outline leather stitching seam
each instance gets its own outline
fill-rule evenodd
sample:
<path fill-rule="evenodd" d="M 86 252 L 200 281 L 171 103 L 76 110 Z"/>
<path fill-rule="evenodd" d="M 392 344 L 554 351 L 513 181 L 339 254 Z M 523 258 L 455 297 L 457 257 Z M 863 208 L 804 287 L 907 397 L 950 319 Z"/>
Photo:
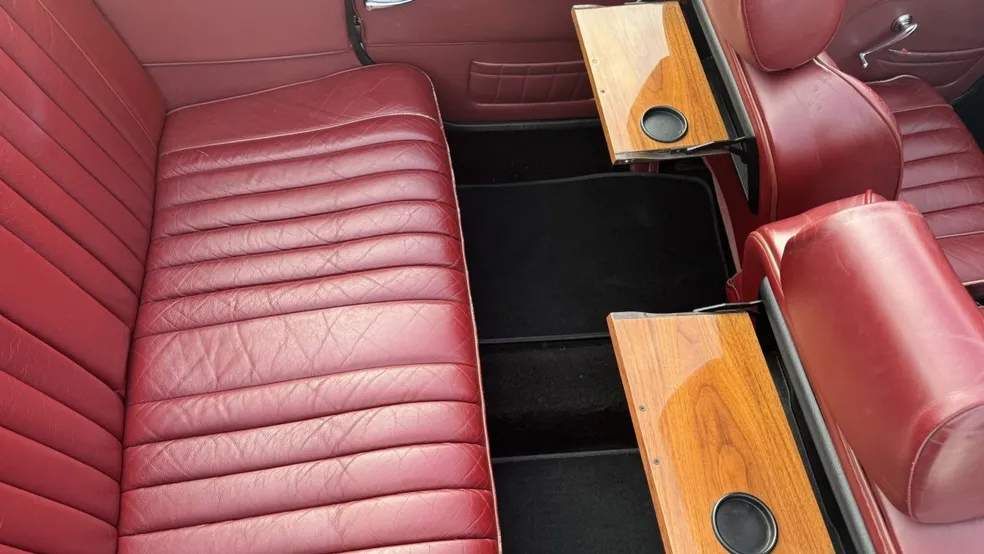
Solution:
<path fill-rule="evenodd" d="M 397 67 L 404 70 L 411 69 L 418 72 L 422 75 L 427 76 L 423 72 L 416 68 L 400 64 L 388 63 L 380 63 L 368 66 L 360 66 L 337 72 L 329 75 L 298 82 L 290 83 L 258 91 L 238 95 L 230 97 L 196 103 L 176 108 L 165 114 L 168 116 L 178 112 L 203 106 L 216 104 L 265 94 L 293 87 L 306 85 L 338 77 L 345 74 L 357 71 L 369 72 L 381 67 Z"/>
<path fill-rule="evenodd" d="M 115 523 L 82 509 L 71 505 L 67 503 L 36 492 L 25 489 L 12 484 L 4 480 L 0 480 L 0 484 L 11 488 L 21 492 L 44 500 L 58 505 L 68 509 L 82 514 L 113 528 L 114 532 L 116 528 Z"/>
<path fill-rule="evenodd" d="M 898 110 L 892 109 L 892 113 L 896 115 L 899 114 L 943 108 L 947 109 L 947 111 L 954 111 L 952 107 L 948 104 L 931 104 L 929 105 L 922 105 L 909 108 L 897 109 Z"/>
<path fill-rule="evenodd" d="M 314 213 L 292 216 L 280 217 L 276 219 L 255 219 L 241 223 L 224 224 L 223 226 L 198 229 L 176 233 L 163 233 L 151 242 L 156 243 L 170 239 L 198 234 L 212 233 L 225 230 L 248 228 L 255 225 L 259 226 L 274 223 L 296 221 L 311 218 L 321 218 L 327 216 L 343 216 L 348 213 L 363 210 L 370 210 L 379 206 L 389 206 L 401 204 L 430 204 L 454 208 L 451 204 L 439 200 L 422 198 L 418 199 L 412 198 L 391 200 L 334 210 L 321 211 Z M 324 185 L 311 185 L 315 187 Z M 259 195 L 268 193 L 255 193 Z M 300 189 L 288 189 L 287 191 Z"/>
<path fill-rule="evenodd" d="M 366 455 L 398 450 L 410 449 L 422 447 L 456 446 L 475 446 L 485 450 L 485 444 L 463 441 L 449 440 L 447 441 L 400 444 L 393 445 L 303 461 L 289 463 L 256 469 L 241 471 L 179 481 L 173 481 L 159 484 L 139 486 L 122 491 L 123 496 L 133 492 L 184 485 L 190 483 L 196 483 L 269 471 L 273 471 L 298 466 L 317 464 Z M 328 506 L 371 499 L 376 497 L 367 497 L 330 504 L 323 504 L 318 506 Z M 273 514 L 258 514 L 250 517 L 260 517 Z M 181 526 L 173 529 L 185 528 L 189 526 Z M 170 529 L 161 529 L 157 531 L 165 531 Z M 135 533 L 134 535 L 145 534 L 143 533 Z M 401 492 L 391 494 L 405 494 Z M 196 526 L 201 524 L 192 524 L 191 526 Z M 440 490 L 447 488 L 443 486 Z"/>
<path fill-rule="evenodd" d="M 165 152 L 161 152 L 160 159 L 184 152 L 224 146 L 237 145 L 275 139 L 290 138 L 327 131 L 335 130 L 350 125 L 397 117 L 418 117 L 434 122 L 433 118 L 424 114 L 412 112 L 393 112 L 385 114 L 355 119 L 339 123 L 309 128 L 302 130 L 271 134 L 253 137 L 217 142 L 185 147 Z M 390 142 L 408 142 L 406 141 L 385 141 L 377 144 L 386 144 Z M 432 142 L 419 139 L 415 140 L 422 142 Z M 164 180 L 175 178 L 168 177 Z M 349 149 L 337 151 L 342 152 Z M 317 155 L 303 157 L 312 157 Z M 295 158 L 286 158 L 290 160 Z M 329 154 L 333 152 L 325 152 Z"/>
<path fill-rule="evenodd" d="M 33 438 L 29 437 L 0 423 L 0 427 L 15 435 L 19 436 L 27 440 L 43 446 L 79 463 L 108 478 L 116 482 L 119 482 L 119 476 L 114 476 L 93 465 L 67 453 L 57 449 Z M 112 433 L 106 431 L 114 440 L 119 441 Z M 61 404 L 74 413 L 78 413 L 73 409 L 63 404 Z M 91 422 L 86 416 L 79 414 L 82 417 Z M 93 422 L 103 430 L 101 426 Z M 57 400 L 51 399 L 60 404 Z M 43 395 L 44 393 L 37 391 Z"/>
<path fill-rule="evenodd" d="M 156 333 L 144 335 L 135 341 L 145 340 L 167 335 L 173 335 L 223 327 L 272 318 L 277 318 L 287 315 L 309 314 L 337 310 L 359 306 L 375 306 L 409 304 L 431 305 L 435 304 L 466 305 L 463 301 L 440 299 L 413 298 L 413 299 L 394 300 L 360 303 L 342 306 L 308 309 L 294 312 L 247 318 L 239 320 L 199 326 L 179 330 Z"/>
<path fill-rule="evenodd" d="M 280 160 L 267 160 L 211 169 L 167 177 L 160 179 L 159 184 L 181 179 L 185 179 L 214 174 L 231 173 L 243 170 L 310 160 L 321 158 L 329 158 L 340 157 L 353 152 L 396 145 L 404 145 L 417 143 L 428 144 L 443 148 L 442 144 L 432 141 L 416 139 L 406 139 L 408 140 L 391 141 L 362 145 L 345 149 L 288 158 Z"/>
<path fill-rule="evenodd" d="M 971 176 L 949 179 L 942 181 L 926 183 L 925 184 L 903 187 L 900 190 L 901 193 L 907 193 L 911 191 L 922 189 L 930 187 L 939 186 L 957 182 L 975 180 L 984 178 L 984 175 L 971 175 Z"/>
<path fill-rule="evenodd" d="M 227 525 L 234 522 L 254 520 L 327 508 L 377 500 L 383 498 L 417 495 L 423 493 L 446 492 L 477 492 L 489 495 L 491 501 L 491 492 L 484 488 L 451 488 L 429 489 L 382 495 L 353 501 L 348 501 L 335 504 L 327 504 L 309 508 L 304 508 L 241 518 L 230 519 L 212 523 L 195 525 L 173 529 L 130 535 L 120 535 L 120 538 L 135 537 L 178 531 L 192 527 L 202 530 L 214 525 Z M 476 537 L 472 535 L 467 535 L 460 538 L 465 539 L 485 538 L 490 539 L 492 537 Z M 387 546 L 371 546 L 368 550 L 387 548 Z"/>
<path fill-rule="evenodd" d="M 142 186 L 138 184 L 138 179 L 129 173 L 83 126 L 70 115 L 68 110 L 58 102 L 43 88 L 33 79 L 23 65 L 16 59 L 8 55 L 8 59 L 15 65 L 34 86 L 37 91 L 46 98 L 53 106 L 57 107 L 76 128 L 98 149 L 103 152 L 112 163 L 153 203 L 152 195 Z M 149 181 L 153 183 L 153 172 L 145 164 L 139 153 L 119 132 L 98 108 L 94 106 L 85 94 L 79 89 L 80 93 L 94 110 L 118 136 L 124 145 L 132 151 L 143 168 L 147 170 Z M 11 104 L 17 106 L 20 111 L 26 115 L 25 111 L 11 99 Z M 59 67 L 52 61 L 53 66 Z M 66 79 L 70 80 L 66 74 Z"/>
<path fill-rule="evenodd" d="M 955 157 L 969 154 L 974 155 L 980 155 L 980 154 L 975 142 L 973 145 L 973 150 L 968 148 L 958 151 L 947 152 L 911 159 L 906 161 L 905 164 L 908 165 L 935 159 L 947 157 Z"/>
<path fill-rule="evenodd" d="M 401 169 L 354 176 L 332 181 L 322 182 L 305 185 L 258 191 L 199 199 L 167 205 L 159 208 L 157 213 L 187 206 L 198 205 L 214 202 L 228 201 L 268 194 L 274 194 L 300 190 L 316 187 L 333 186 L 339 186 L 343 184 L 362 179 L 368 180 L 373 178 L 384 177 L 402 173 L 412 173 L 419 172 L 435 174 L 449 181 L 451 180 L 448 174 L 438 170 L 428 169 Z M 373 204 L 364 204 L 368 207 Z"/>
<path fill-rule="evenodd" d="M 453 366 L 471 369 L 477 369 L 475 365 L 460 363 L 450 363 L 433 362 L 429 363 L 363 367 L 331 373 L 300 377 L 265 383 L 248 385 L 242 387 L 197 393 L 131 403 L 126 407 L 127 411 L 142 405 L 170 403 L 176 401 L 204 398 L 221 395 L 231 394 L 258 389 L 299 383 L 305 381 L 310 381 L 335 378 L 358 373 L 372 371 L 394 371 L 415 368 L 425 368 L 435 366 Z M 125 448 L 177 439 L 159 439 L 139 443 L 127 444 Z"/>
<path fill-rule="evenodd" d="M 300 423 L 331 419 L 354 414 L 374 412 L 385 409 L 428 404 L 455 405 L 469 406 L 480 408 L 477 402 L 457 400 L 428 400 L 420 401 L 399 402 L 368 407 L 293 420 L 283 421 L 251 427 L 238 428 L 233 430 L 220 431 L 195 435 L 183 436 L 178 438 L 161 440 L 152 440 L 144 443 L 128 444 L 124 450 L 154 446 L 168 445 L 185 442 L 236 434 L 243 434 L 270 428 L 294 425 Z M 122 492 L 126 492 L 140 488 L 145 488 L 175 483 L 174 482 L 136 487 Z M 271 468 L 258 468 L 245 473 Z M 203 477 L 197 480 L 219 477 L 217 476 Z"/>
<path fill-rule="evenodd" d="M 377 371 L 400 370 L 410 368 L 450 365 L 470 369 L 478 369 L 475 365 L 460 363 L 447 363 L 433 362 L 422 364 L 378 366 L 365 367 L 324 374 L 301 377 L 266 383 L 242 386 L 243 387 L 183 395 L 159 399 L 149 400 L 131 403 L 127 407 L 127 411 L 138 406 L 153 404 L 162 404 L 171 402 L 240 392 L 307 381 L 325 379 L 369 371 Z M 145 442 L 125 445 L 124 449 L 131 447 L 157 443 L 175 439 L 167 439 L 163 440 L 152 440 Z"/>
<path fill-rule="evenodd" d="M 222 292 L 231 291 L 247 290 L 252 288 L 285 285 L 322 279 L 339 278 L 376 271 L 406 268 L 433 268 L 458 272 L 462 271 L 457 268 L 433 264 L 422 264 L 400 265 L 396 265 L 373 268 L 351 272 L 327 275 L 282 280 L 273 282 L 256 284 L 241 286 L 236 286 L 229 288 L 160 299 L 149 299 L 143 301 L 143 305 L 181 300 L 192 299 Z"/>
<path fill-rule="evenodd" d="M 975 231 L 970 231 L 961 233 L 957 233 L 942 235 L 935 237 L 938 241 L 942 241 L 948 239 L 953 239 L 984 234 L 984 230 L 979 230 Z M 968 205 L 963 207 L 969 207 Z M 940 210 L 943 211 L 948 211 L 946 210 Z"/>
<path fill-rule="evenodd" d="M 268 256 L 293 253 L 365 242 L 404 236 L 446 237 L 460 243 L 459 238 L 449 234 L 434 232 L 400 232 L 387 233 L 336 242 L 326 242 L 313 245 L 294 248 L 281 249 L 264 252 L 256 252 L 237 255 L 230 255 L 216 258 L 158 267 L 147 272 L 148 277 L 151 273 L 171 269 L 185 268 L 192 266 L 230 261 L 237 261 L 253 257 Z"/>
<path fill-rule="evenodd" d="M 153 149 L 156 150 L 158 145 L 151 136 L 149 131 L 145 126 L 143 122 L 131 109 L 129 105 L 125 102 L 116 89 L 103 74 L 93 61 L 59 20 L 54 15 L 47 6 L 44 0 L 37 0 L 38 5 L 41 6 L 51 19 L 72 43 L 79 52 L 89 63 L 92 68 L 119 101 L 121 106 L 129 113 L 135 122 L 142 131 Z M 78 87 L 80 91 L 83 88 Z"/>

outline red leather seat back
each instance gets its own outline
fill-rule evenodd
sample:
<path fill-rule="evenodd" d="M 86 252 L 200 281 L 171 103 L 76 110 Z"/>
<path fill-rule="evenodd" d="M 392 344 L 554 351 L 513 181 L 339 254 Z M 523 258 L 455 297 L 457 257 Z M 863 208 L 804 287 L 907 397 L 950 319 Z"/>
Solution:
<path fill-rule="evenodd" d="M 753 108 L 762 130 L 758 135 L 760 155 L 760 186 L 769 204 L 760 206 L 760 214 L 770 214 L 770 220 L 777 220 L 796 215 L 815 207 L 871 190 L 882 197 L 893 199 L 897 196 L 902 170 L 902 144 L 892 114 L 881 99 L 858 81 L 817 58 L 795 69 L 767 73 L 743 61 L 746 80 L 754 100 Z"/>
<path fill-rule="evenodd" d="M 34 552 L 116 552 L 122 453 L 123 403 L 126 363 L 144 273 L 153 207 L 157 149 L 165 112 L 157 90 L 91 2 L 76 0 L 0 0 L 0 257 L 0 471 L 0 544 Z"/>
<path fill-rule="evenodd" d="M 841 211 L 801 230 L 786 246 L 781 265 L 786 318 L 813 388 L 847 441 L 868 478 L 899 511 L 922 523 L 952 523 L 984 516 L 984 318 L 950 266 L 923 218 L 911 205 L 883 202 Z"/>
<path fill-rule="evenodd" d="M 729 164 L 711 162 L 712 170 L 723 190 L 738 245 L 752 230 L 766 223 L 789 217 L 826 203 L 871 191 L 890 200 L 897 196 L 902 170 L 902 143 L 894 117 L 883 101 L 862 83 L 840 71 L 823 51 L 835 34 L 844 6 L 843 0 L 808 2 L 793 0 L 707 0 L 707 4 L 713 24 L 723 44 L 756 134 L 759 156 L 759 198 L 756 214 L 749 208 Z"/>

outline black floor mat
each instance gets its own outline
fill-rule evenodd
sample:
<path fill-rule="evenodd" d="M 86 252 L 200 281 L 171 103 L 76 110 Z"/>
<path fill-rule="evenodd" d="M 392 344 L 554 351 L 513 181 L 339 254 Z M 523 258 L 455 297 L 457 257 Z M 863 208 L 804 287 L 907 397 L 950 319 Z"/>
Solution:
<path fill-rule="evenodd" d="M 492 456 L 509 456 L 593 449 L 633 448 L 637 445 L 613 349 L 609 338 L 598 339 L 542 343 L 486 344 L 480 347 L 490 446 Z"/>
<path fill-rule="evenodd" d="M 613 311 L 677 312 L 723 302 L 727 273 L 712 196 L 706 183 L 696 179 L 650 174 L 619 173 L 514 185 L 466 186 L 459 188 L 465 243 L 480 338 L 495 339 L 607 332 L 605 317 Z"/>
<path fill-rule="evenodd" d="M 486 184 L 566 178 L 613 170 L 600 121 L 591 120 L 553 124 L 511 125 L 504 128 L 492 126 L 447 125 L 446 130 L 457 184 Z"/>
<path fill-rule="evenodd" d="M 503 551 L 509 554 L 542 554 L 565 553 L 590 554 L 657 554 L 663 552 L 658 526 L 638 451 L 597 455 L 494 462 L 493 468 L 498 499 Z"/>
<path fill-rule="evenodd" d="M 960 117 L 971 132 L 979 146 L 984 148 L 984 78 L 982 78 L 966 93 L 955 101 L 954 107 Z"/>

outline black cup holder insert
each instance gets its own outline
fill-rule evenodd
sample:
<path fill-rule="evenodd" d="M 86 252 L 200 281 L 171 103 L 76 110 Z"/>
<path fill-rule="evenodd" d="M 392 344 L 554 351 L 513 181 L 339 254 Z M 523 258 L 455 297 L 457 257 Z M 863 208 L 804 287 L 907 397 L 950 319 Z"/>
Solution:
<path fill-rule="evenodd" d="M 734 493 L 722 497 L 713 508 L 712 515 L 713 529 L 718 540 L 731 554 L 768 554 L 775 548 L 778 538 L 778 527 L 774 516 L 769 508 L 759 499 L 751 495 L 743 493 Z"/>
<path fill-rule="evenodd" d="M 685 116 L 678 110 L 669 106 L 654 106 L 645 111 L 642 117 L 641 126 L 646 135 L 659 142 L 670 143 L 675 142 L 683 138 L 688 133 L 688 122 Z"/>

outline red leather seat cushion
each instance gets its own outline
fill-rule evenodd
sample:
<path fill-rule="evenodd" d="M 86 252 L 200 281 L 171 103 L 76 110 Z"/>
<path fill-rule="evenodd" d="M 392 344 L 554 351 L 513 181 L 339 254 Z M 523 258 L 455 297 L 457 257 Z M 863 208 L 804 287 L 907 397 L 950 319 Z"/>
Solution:
<path fill-rule="evenodd" d="M 984 283 L 984 155 L 965 126 L 952 108 L 932 86 L 920 79 L 910 76 L 902 76 L 890 80 L 869 84 L 885 101 L 894 114 L 903 137 L 904 163 L 903 178 L 898 200 L 912 204 L 923 214 L 958 276 L 965 284 Z"/>
<path fill-rule="evenodd" d="M 391 547 L 387 552 L 497 552 L 497 532 L 474 331 L 450 164 L 432 87 L 424 74 L 406 66 L 375 66 L 273 91 L 184 109 L 168 116 L 162 141 L 152 242 L 131 360 L 126 414 L 119 551 L 123 553 L 180 552 L 339 552 Z"/>

